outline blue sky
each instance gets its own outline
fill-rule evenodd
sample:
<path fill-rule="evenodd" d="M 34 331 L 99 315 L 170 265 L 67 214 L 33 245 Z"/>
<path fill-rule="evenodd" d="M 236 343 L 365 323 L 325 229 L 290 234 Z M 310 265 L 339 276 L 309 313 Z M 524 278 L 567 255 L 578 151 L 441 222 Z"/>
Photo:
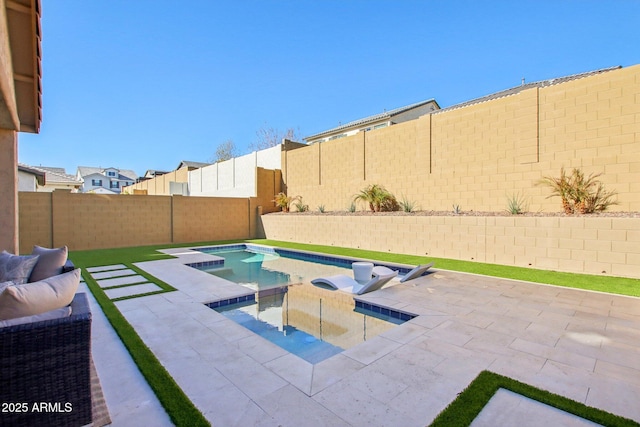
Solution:
<path fill-rule="evenodd" d="M 522 77 L 531 82 L 619 65 L 628 66 L 640 64 L 640 0 L 590 1 L 416 1 L 400 0 L 320 1 L 294 0 L 229 1 L 193 0 L 186 2 L 162 0 L 43 0 L 42 5 L 43 120 L 40 135 L 19 134 L 19 161 L 25 164 L 64 167 L 73 174 L 78 166 L 96 166 L 132 169 L 141 176 L 147 169 L 174 170 L 182 160 L 210 161 L 217 145 L 232 139 L 241 154 L 247 153 L 260 127 L 295 128 L 304 137 L 356 119 L 433 97 L 442 108 L 521 84 Z"/>

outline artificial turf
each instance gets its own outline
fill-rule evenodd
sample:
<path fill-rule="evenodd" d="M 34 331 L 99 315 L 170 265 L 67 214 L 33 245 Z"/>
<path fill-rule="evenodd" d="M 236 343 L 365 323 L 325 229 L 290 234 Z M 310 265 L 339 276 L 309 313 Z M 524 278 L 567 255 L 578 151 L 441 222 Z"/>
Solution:
<path fill-rule="evenodd" d="M 637 422 L 607 412 L 532 386 L 504 376 L 488 371 L 482 371 L 462 393 L 435 418 L 429 427 L 460 427 L 469 426 L 486 405 L 491 398 L 500 388 L 508 390 L 518 394 L 604 426 L 619 427 L 625 427 L 640 426 Z"/>
<path fill-rule="evenodd" d="M 318 252 L 412 265 L 416 265 L 428 262 L 434 262 L 436 268 L 532 282 L 586 290 L 596 291 L 636 297 L 640 296 L 640 280 L 638 279 L 561 272 L 477 262 L 391 253 L 349 248 L 296 243 L 262 239 L 247 241 L 252 243 Z"/>

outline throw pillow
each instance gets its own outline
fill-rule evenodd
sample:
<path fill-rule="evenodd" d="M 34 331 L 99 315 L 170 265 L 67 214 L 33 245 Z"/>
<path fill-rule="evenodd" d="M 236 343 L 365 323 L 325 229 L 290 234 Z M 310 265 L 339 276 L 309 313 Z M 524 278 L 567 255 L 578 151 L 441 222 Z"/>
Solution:
<path fill-rule="evenodd" d="M 68 249 L 66 245 L 60 248 L 50 249 L 35 245 L 32 252 L 32 255 L 38 255 L 39 258 L 29 278 L 28 282 L 36 282 L 62 273 L 62 268 L 66 263 L 68 255 Z"/>
<path fill-rule="evenodd" d="M 0 254 L 0 282 L 12 281 L 18 284 L 26 283 L 34 267 L 38 260 L 38 256 L 31 255 L 25 256 L 21 256 L 13 255 L 5 251 Z"/>
<path fill-rule="evenodd" d="M 69 272 L 48 278 L 38 282 L 24 284 L 8 285 L 0 295 L 0 320 L 3 320 L 35 315 L 60 308 L 70 304 L 78 288 L 80 279 L 80 268 Z"/>
<path fill-rule="evenodd" d="M 0 282 L 0 294 L 7 286 L 11 285 L 13 285 L 16 284 L 12 281 L 8 281 L 4 282 Z"/>

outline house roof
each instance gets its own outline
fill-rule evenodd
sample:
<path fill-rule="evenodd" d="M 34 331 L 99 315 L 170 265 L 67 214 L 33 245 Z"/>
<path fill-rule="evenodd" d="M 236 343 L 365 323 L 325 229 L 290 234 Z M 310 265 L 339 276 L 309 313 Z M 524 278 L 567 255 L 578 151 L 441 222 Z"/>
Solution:
<path fill-rule="evenodd" d="M 41 166 L 31 166 L 31 168 L 42 171 L 46 174 L 46 179 L 47 183 L 54 184 L 66 184 L 79 185 L 83 184 L 73 175 L 67 174 L 64 168 Z"/>
<path fill-rule="evenodd" d="M 386 119 L 390 119 L 397 115 L 433 102 L 437 105 L 437 102 L 433 98 L 402 107 L 380 113 L 353 121 L 347 123 L 339 126 L 304 138 L 305 140 L 314 139 L 322 136 L 351 128 L 360 126 Z"/>
<path fill-rule="evenodd" d="M 467 101 L 434 111 L 434 114 L 439 114 L 443 112 L 468 106 L 512 95 L 531 88 L 538 87 L 545 87 L 574 80 L 607 72 L 622 68 L 621 66 L 615 66 L 613 67 L 605 68 L 587 72 L 575 74 L 567 76 L 545 80 L 527 83 L 488 95 L 468 101 Z"/>
<path fill-rule="evenodd" d="M 176 169 L 177 170 L 185 167 L 192 168 L 199 168 L 203 167 L 208 166 L 211 164 L 209 163 L 190 161 L 188 161 L 182 160 Z"/>
<path fill-rule="evenodd" d="M 125 170 L 111 167 L 107 168 L 98 167 L 94 167 L 78 166 L 77 170 L 81 177 L 84 177 L 88 175 L 97 174 L 104 175 L 103 172 L 106 169 L 114 169 L 119 171 L 119 175 L 116 179 L 123 180 L 136 181 L 137 175 L 134 171 L 130 170 Z"/>
<path fill-rule="evenodd" d="M 38 185 L 43 186 L 46 184 L 46 177 L 44 171 L 38 170 L 23 164 L 18 163 L 20 164 L 17 165 L 18 171 L 34 175 L 38 183 Z"/>
<path fill-rule="evenodd" d="M 9 66 L 8 75 L 10 79 L 0 79 L 0 127 L 17 131 L 35 133 L 39 132 L 42 114 L 41 83 L 41 49 L 40 0 L 15 0 L 0 3 L 5 9 L 1 15 L 6 16 L 6 20 L 0 23 L 0 32 L 8 35 L 8 47 L 11 58 L 2 58 L 2 66 Z"/>

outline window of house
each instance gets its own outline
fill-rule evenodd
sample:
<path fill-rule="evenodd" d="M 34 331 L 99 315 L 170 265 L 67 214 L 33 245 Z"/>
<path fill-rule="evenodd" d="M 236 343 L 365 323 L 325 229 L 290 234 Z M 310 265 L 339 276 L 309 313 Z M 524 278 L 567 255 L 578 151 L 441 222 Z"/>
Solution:
<path fill-rule="evenodd" d="M 92 186 L 102 186 L 102 180 L 94 179 L 92 179 Z"/>
<path fill-rule="evenodd" d="M 119 182 L 117 181 L 114 181 L 110 182 L 110 188 L 119 188 Z"/>
<path fill-rule="evenodd" d="M 387 123 L 384 123 L 376 125 L 375 124 L 374 129 L 384 128 L 382 127 L 387 127 Z"/>
<path fill-rule="evenodd" d="M 107 171 L 107 176 L 111 177 L 115 177 L 116 175 L 116 173 L 112 171 Z"/>

